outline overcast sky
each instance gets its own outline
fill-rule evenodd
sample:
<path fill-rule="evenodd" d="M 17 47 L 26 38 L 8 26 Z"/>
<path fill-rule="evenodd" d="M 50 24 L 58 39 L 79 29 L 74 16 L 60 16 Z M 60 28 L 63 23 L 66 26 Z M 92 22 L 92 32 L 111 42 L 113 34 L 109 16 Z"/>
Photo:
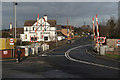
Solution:
<path fill-rule="evenodd" d="M 17 9 L 17 27 L 23 27 L 25 20 L 33 20 L 37 19 L 37 15 L 39 14 L 41 18 L 42 17 L 46 14 L 48 15 L 48 19 L 57 19 L 57 24 L 67 25 L 67 19 L 68 17 L 69 25 L 80 26 L 81 26 L 84 24 L 84 20 L 86 24 L 92 25 L 92 18 L 95 17 L 96 13 L 98 14 L 98 18 L 99 22 L 102 22 L 102 20 L 106 21 L 111 18 L 110 17 L 114 16 L 117 20 L 118 14 L 118 3 L 116 2 L 85 2 L 56 2 L 58 3 L 52 2 L 18 2 Z M 2 29 L 9 28 L 9 23 L 12 22 L 13 24 L 13 3 L 11 2 L 2 2 Z"/>
<path fill-rule="evenodd" d="M 118 2 L 120 0 L 0 0 L 3 2 L 11 2 L 15 1 L 20 2 Z"/>

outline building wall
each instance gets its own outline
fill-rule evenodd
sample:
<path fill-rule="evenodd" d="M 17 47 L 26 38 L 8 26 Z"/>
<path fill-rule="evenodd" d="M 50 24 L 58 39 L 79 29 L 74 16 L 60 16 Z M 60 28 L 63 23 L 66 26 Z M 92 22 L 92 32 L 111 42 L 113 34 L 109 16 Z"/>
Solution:
<path fill-rule="evenodd" d="M 55 39 L 51 39 L 52 37 L 55 37 L 55 30 L 57 29 L 55 27 L 50 27 L 50 24 L 46 22 L 46 23 L 44 23 L 44 25 L 47 25 L 43 27 L 40 27 L 38 28 L 37 32 L 35 32 L 36 27 L 39 27 L 35 25 L 38 23 L 36 22 L 33 26 L 24 26 L 24 34 L 21 34 L 22 41 L 30 41 L 30 36 L 34 36 L 34 35 L 40 38 L 38 38 L 38 41 L 44 41 L 44 39 L 41 38 L 42 35 L 44 35 L 44 36 L 48 36 L 48 40 L 47 41 L 50 41 Z M 44 22 L 42 18 L 38 21 L 39 23 L 38 24 L 40 26 L 41 21 L 43 23 Z M 42 34 L 42 30 L 44 30 L 44 34 Z M 46 31 L 43 29 L 46 28 Z M 33 27 L 35 27 L 33 31 Z M 27 39 L 26 39 L 26 35 L 27 35 Z M 26 28 L 27 28 L 27 31 L 26 31 Z M 38 33 L 36 34 L 36 33 Z M 49 33 L 49 34 L 48 34 Z"/>
<path fill-rule="evenodd" d="M 13 56 L 13 52 L 11 55 L 11 49 L 8 49 L 4 50 L 0 50 L 0 58 L 12 58 Z M 25 49 L 23 49 L 25 48 L 21 49 L 22 55 L 21 53 L 21 57 L 24 57 L 25 55 Z M 13 57 L 17 58 L 17 48 L 15 51 L 15 56 Z M 6 52 L 8 53 L 3 53 Z"/>
<path fill-rule="evenodd" d="M 10 45 L 10 40 L 9 42 L 10 38 L 0 38 L 0 42 L 1 46 L 0 44 L 0 50 L 9 49 L 11 49 L 12 46 L 12 48 L 13 50 L 13 47 L 15 47 Z M 15 40 L 14 38 L 14 42 L 18 41 L 16 40 L 18 39 Z"/>
<path fill-rule="evenodd" d="M 67 29 L 61 29 L 62 35 L 63 33 L 66 37 L 67 35 Z"/>
<path fill-rule="evenodd" d="M 117 40 L 119 39 L 107 39 L 107 46 L 111 47 L 112 48 L 118 48 L 117 44 Z"/>

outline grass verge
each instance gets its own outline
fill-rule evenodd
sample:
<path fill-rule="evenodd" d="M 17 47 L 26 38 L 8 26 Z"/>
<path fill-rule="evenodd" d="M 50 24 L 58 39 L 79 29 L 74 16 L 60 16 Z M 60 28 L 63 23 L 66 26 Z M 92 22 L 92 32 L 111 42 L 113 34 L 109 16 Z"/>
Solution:
<path fill-rule="evenodd" d="M 106 57 L 108 57 L 116 59 L 120 58 L 120 55 L 118 54 L 105 54 Z"/>

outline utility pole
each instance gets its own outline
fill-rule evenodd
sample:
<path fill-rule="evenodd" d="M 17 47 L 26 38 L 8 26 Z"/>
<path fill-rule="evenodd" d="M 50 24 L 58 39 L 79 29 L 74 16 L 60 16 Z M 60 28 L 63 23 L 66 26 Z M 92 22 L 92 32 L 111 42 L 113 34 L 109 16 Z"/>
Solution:
<path fill-rule="evenodd" d="M 14 38 L 15 38 L 14 42 L 16 39 L 16 7 L 17 3 L 16 0 L 13 2 L 14 12 L 14 19 L 15 23 L 14 21 L 15 33 L 13 34 L 15 34 Z M 15 54 L 14 48 L 13 50 L 14 54 L 13 52 L 13 58 Z"/>
<path fill-rule="evenodd" d="M 67 27 L 68 25 L 68 17 L 67 19 Z"/>
<path fill-rule="evenodd" d="M 14 17 L 14 11 L 15 13 L 14 9 L 15 11 L 14 6 L 14 1 L 13 4 L 13 27 L 14 27 L 15 18 Z M 15 36 L 14 29 L 14 28 L 12 28 L 13 34 L 13 38 L 15 37 L 14 34 Z"/>
<path fill-rule="evenodd" d="M 15 22 L 15 40 L 16 38 L 16 7 L 17 3 L 16 0 L 15 0 L 14 5 L 14 16 L 15 20 L 14 18 Z"/>
<path fill-rule="evenodd" d="M 55 34 L 56 38 L 56 48 L 57 46 L 57 31 L 55 31 L 56 35 Z M 56 25 L 57 23 L 57 14 L 56 16 Z M 57 26 L 55 25 L 56 26 L 56 30 L 57 30 Z"/>

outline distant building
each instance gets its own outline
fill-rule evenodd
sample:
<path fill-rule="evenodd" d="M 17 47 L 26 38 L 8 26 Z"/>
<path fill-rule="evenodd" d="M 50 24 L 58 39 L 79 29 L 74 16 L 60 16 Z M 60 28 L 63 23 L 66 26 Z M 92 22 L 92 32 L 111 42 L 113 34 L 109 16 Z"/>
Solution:
<path fill-rule="evenodd" d="M 24 34 L 21 34 L 21 37 L 22 41 L 31 41 L 29 42 L 34 41 L 33 38 L 37 38 L 38 43 L 40 41 L 51 41 L 55 40 L 55 38 L 56 34 L 55 36 L 56 29 L 55 25 L 56 27 L 56 20 L 49 20 L 47 19 L 47 15 L 44 15 L 44 17 L 39 19 L 38 17 L 37 20 L 26 20 L 24 24 Z"/>
<path fill-rule="evenodd" d="M 6 32 L 4 33 L 9 34 L 8 38 L 13 38 L 15 34 L 15 28 L 11 27 L 11 29 L 9 29 L 1 30 L 1 34 L 2 33 Z M 16 37 L 19 38 L 20 38 L 20 34 L 23 34 L 24 32 L 24 28 L 16 28 Z M 10 23 L 10 25 L 11 25 L 11 24 Z M 3 34 L 3 36 L 4 36 L 4 35 Z"/>
<path fill-rule="evenodd" d="M 61 33 L 62 34 L 62 36 L 58 36 L 60 38 L 61 37 L 61 40 L 62 38 L 64 39 L 64 37 L 65 37 L 66 39 L 73 39 L 74 36 L 73 32 L 74 33 L 74 27 L 72 25 L 57 25 L 57 32 Z M 63 36 L 65 36 L 63 37 Z"/>
<path fill-rule="evenodd" d="M 19 38 L 20 38 L 20 34 L 23 34 L 24 32 L 24 28 L 16 28 L 16 37 Z M 15 35 L 15 28 L 13 28 L 9 30 L 11 31 L 7 32 L 14 37 L 13 35 Z"/>
<path fill-rule="evenodd" d="M 92 32 L 92 28 L 91 30 L 90 25 L 84 25 L 80 28 L 82 28 L 84 33 L 87 34 L 93 33 Z"/>
<path fill-rule="evenodd" d="M 12 27 L 12 22 L 11 21 L 9 26 L 11 31 Z"/>
<path fill-rule="evenodd" d="M 83 24 L 82 29 L 90 29 L 90 25 L 84 25 Z"/>

